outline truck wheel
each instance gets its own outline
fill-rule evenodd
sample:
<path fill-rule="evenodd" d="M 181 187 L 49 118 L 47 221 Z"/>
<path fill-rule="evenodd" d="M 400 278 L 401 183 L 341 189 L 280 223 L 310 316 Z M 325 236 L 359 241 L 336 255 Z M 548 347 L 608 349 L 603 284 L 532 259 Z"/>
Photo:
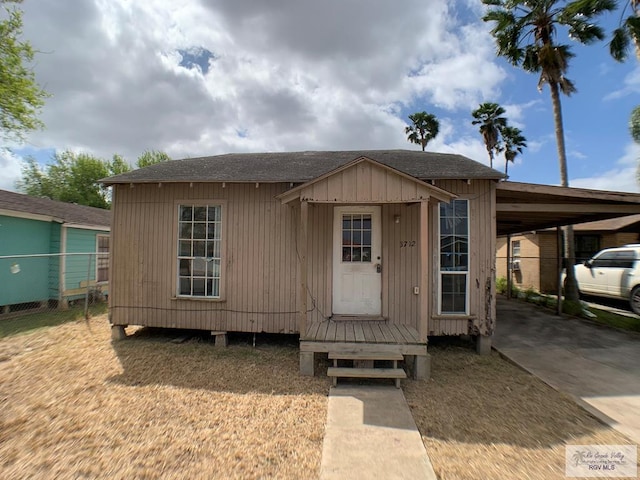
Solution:
<path fill-rule="evenodd" d="M 633 289 L 630 296 L 630 306 L 632 310 L 636 315 L 640 315 L 640 286 L 637 286 L 633 288 Z"/>

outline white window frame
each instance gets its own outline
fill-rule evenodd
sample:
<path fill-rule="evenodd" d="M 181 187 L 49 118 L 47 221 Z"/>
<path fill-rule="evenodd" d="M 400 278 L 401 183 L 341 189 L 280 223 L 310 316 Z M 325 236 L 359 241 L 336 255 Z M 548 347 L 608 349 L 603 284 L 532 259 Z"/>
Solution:
<path fill-rule="evenodd" d="M 463 198 L 457 198 L 450 202 L 462 201 L 466 202 L 467 235 L 468 253 L 467 271 L 461 271 L 441 270 L 441 209 L 438 205 L 437 226 L 437 249 L 438 253 L 437 258 L 438 282 L 437 305 L 439 315 L 450 316 L 454 316 L 469 315 L 470 289 L 469 281 L 470 277 L 471 246 L 470 215 L 470 204 L 469 199 Z M 442 307 L 442 282 L 443 274 L 450 275 L 465 275 L 465 307 L 464 312 L 443 312 Z"/>
<path fill-rule="evenodd" d="M 224 266 L 225 252 L 225 247 L 226 223 L 225 218 L 226 202 L 218 200 L 179 200 L 175 204 L 176 219 L 174 223 L 175 241 L 175 249 L 174 264 L 176 269 L 175 276 L 175 292 L 176 298 L 181 299 L 219 301 L 224 300 L 224 287 L 226 275 Z M 219 241 L 219 257 L 199 257 L 180 255 L 180 222 L 181 224 L 180 211 L 181 207 L 216 207 L 219 209 L 220 221 L 218 222 L 221 230 Z M 218 295 L 194 295 L 192 286 L 192 294 L 182 294 L 180 290 L 180 264 L 181 260 L 201 258 L 207 261 L 220 260 L 218 276 L 211 279 L 218 278 Z M 209 222 L 207 218 L 206 224 L 208 229 Z M 205 285 L 208 278 L 209 277 L 205 276 Z M 193 272 L 190 276 L 193 278 Z M 209 241 L 208 237 L 205 241 Z"/>
<path fill-rule="evenodd" d="M 96 234 L 96 254 L 95 277 L 96 283 L 108 283 L 109 279 L 109 257 L 111 248 L 110 235 L 108 234 Z M 108 242 L 107 259 L 107 276 L 106 280 L 100 280 L 99 277 L 101 254 L 99 247 L 101 238 L 107 238 Z"/>
<path fill-rule="evenodd" d="M 520 259 L 521 255 L 521 240 L 512 240 L 511 247 L 511 253 L 512 259 Z M 517 248 L 517 254 L 516 251 L 516 246 Z"/>

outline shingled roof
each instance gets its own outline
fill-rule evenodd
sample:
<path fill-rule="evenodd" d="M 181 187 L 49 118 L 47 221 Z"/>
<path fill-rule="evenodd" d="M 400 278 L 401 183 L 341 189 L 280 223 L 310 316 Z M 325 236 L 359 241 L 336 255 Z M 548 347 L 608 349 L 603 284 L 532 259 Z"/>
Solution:
<path fill-rule="evenodd" d="M 361 151 L 320 151 L 265 153 L 239 153 L 170 161 L 125 173 L 101 180 L 102 183 L 109 185 L 124 183 L 208 182 L 257 182 L 270 183 L 285 182 L 302 183 L 316 178 L 358 158 L 365 157 L 422 180 L 449 179 L 498 179 L 505 178 L 503 174 L 480 163 L 460 155 L 428 152 L 400 150 L 363 150 Z"/>
<path fill-rule="evenodd" d="M 0 190 L 0 214 L 3 211 L 33 214 L 47 216 L 64 223 L 69 223 L 97 227 L 109 227 L 111 222 L 111 211 L 103 209 L 52 200 L 47 198 L 40 198 L 8 191 L 4 190 Z"/>

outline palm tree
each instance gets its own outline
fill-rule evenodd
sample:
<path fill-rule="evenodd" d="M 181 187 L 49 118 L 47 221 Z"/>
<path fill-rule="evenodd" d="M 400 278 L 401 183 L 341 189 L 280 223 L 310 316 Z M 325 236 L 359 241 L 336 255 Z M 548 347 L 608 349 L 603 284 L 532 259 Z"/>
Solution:
<path fill-rule="evenodd" d="M 423 111 L 424 112 L 417 112 L 409 116 L 409 118 L 414 124 L 405 128 L 405 133 L 409 135 L 407 138 L 409 142 L 421 145 L 423 152 L 427 144 L 439 134 L 439 122 L 436 116 Z"/>
<path fill-rule="evenodd" d="M 636 106 L 632 111 L 630 118 L 629 125 L 630 132 L 633 139 L 636 143 L 640 144 L 640 106 Z"/>
<path fill-rule="evenodd" d="M 632 111 L 630 118 L 629 125 L 630 132 L 631 136 L 635 143 L 640 144 L 640 106 L 636 106 Z M 636 179 L 639 184 L 640 182 L 640 165 L 639 163 L 636 173 Z"/>
<path fill-rule="evenodd" d="M 631 14 L 622 22 L 618 28 L 614 30 L 610 44 L 609 44 L 611 56 L 617 61 L 622 62 L 626 60 L 630 44 L 632 42 L 635 48 L 636 57 L 640 60 L 640 0 L 629 0 L 623 9 L 623 16 L 629 6 L 631 10 Z"/>
<path fill-rule="evenodd" d="M 513 163 L 517 155 L 523 153 L 523 148 L 527 148 L 526 139 L 519 128 L 510 126 L 506 126 L 500 130 L 501 137 L 504 143 L 505 169 L 505 175 L 507 175 L 509 162 Z"/>
<path fill-rule="evenodd" d="M 504 108 L 495 103 L 487 102 L 479 105 L 479 108 L 473 111 L 472 115 L 474 119 L 472 122 L 473 125 L 480 125 L 479 130 L 483 138 L 490 161 L 490 167 L 493 168 L 493 163 L 494 155 L 502 150 L 500 143 L 500 130 L 506 126 L 507 119 L 502 116 L 505 112 Z"/>
<path fill-rule="evenodd" d="M 616 6 L 615 0 L 576 0 L 567 3 L 561 0 L 481 0 L 490 7 L 482 20 L 495 23 L 491 32 L 496 41 L 498 54 L 515 66 L 523 68 L 527 72 L 540 74 L 538 85 L 540 91 L 545 84 L 549 85 L 553 109 L 557 148 L 560 169 L 561 185 L 568 186 L 568 178 L 566 154 L 560 97 L 560 92 L 569 95 L 577 90 L 571 81 L 565 77 L 569 59 L 573 57 L 568 45 L 556 44 L 557 29 L 562 27 L 567 29 L 570 38 L 584 44 L 590 44 L 604 38 L 603 30 L 595 24 L 595 18 L 606 12 L 614 10 Z M 573 268 L 575 260 L 573 230 L 569 225 L 565 230 L 565 253 L 567 257 L 566 298 L 572 301 L 578 301 L 578 291 Z"/>

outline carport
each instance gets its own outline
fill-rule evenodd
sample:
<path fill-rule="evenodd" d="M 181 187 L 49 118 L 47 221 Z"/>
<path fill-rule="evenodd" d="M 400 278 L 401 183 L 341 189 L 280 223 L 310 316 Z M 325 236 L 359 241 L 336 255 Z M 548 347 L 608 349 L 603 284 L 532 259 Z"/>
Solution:
<path fill-rule="evenodd" d="M 507 292 L 511 293 L 511 266 L 510 235 L 531 232 L 555 227 L 558 240 L 557 258 L 558 298 L 561 299 L 561 284 L 560 279 L 562 268 L 561 231 L 560 227 L 594 221 L 627 216 L 640 213 L 640 194 L 555 186 L 503 181 L 498 184 L 496 192 L 496 214 L 497 236 L 507 236 L 507 275 L 508 283 Z M 558 314 L 562 310 L 561 301 L 558 301 Z"/>

